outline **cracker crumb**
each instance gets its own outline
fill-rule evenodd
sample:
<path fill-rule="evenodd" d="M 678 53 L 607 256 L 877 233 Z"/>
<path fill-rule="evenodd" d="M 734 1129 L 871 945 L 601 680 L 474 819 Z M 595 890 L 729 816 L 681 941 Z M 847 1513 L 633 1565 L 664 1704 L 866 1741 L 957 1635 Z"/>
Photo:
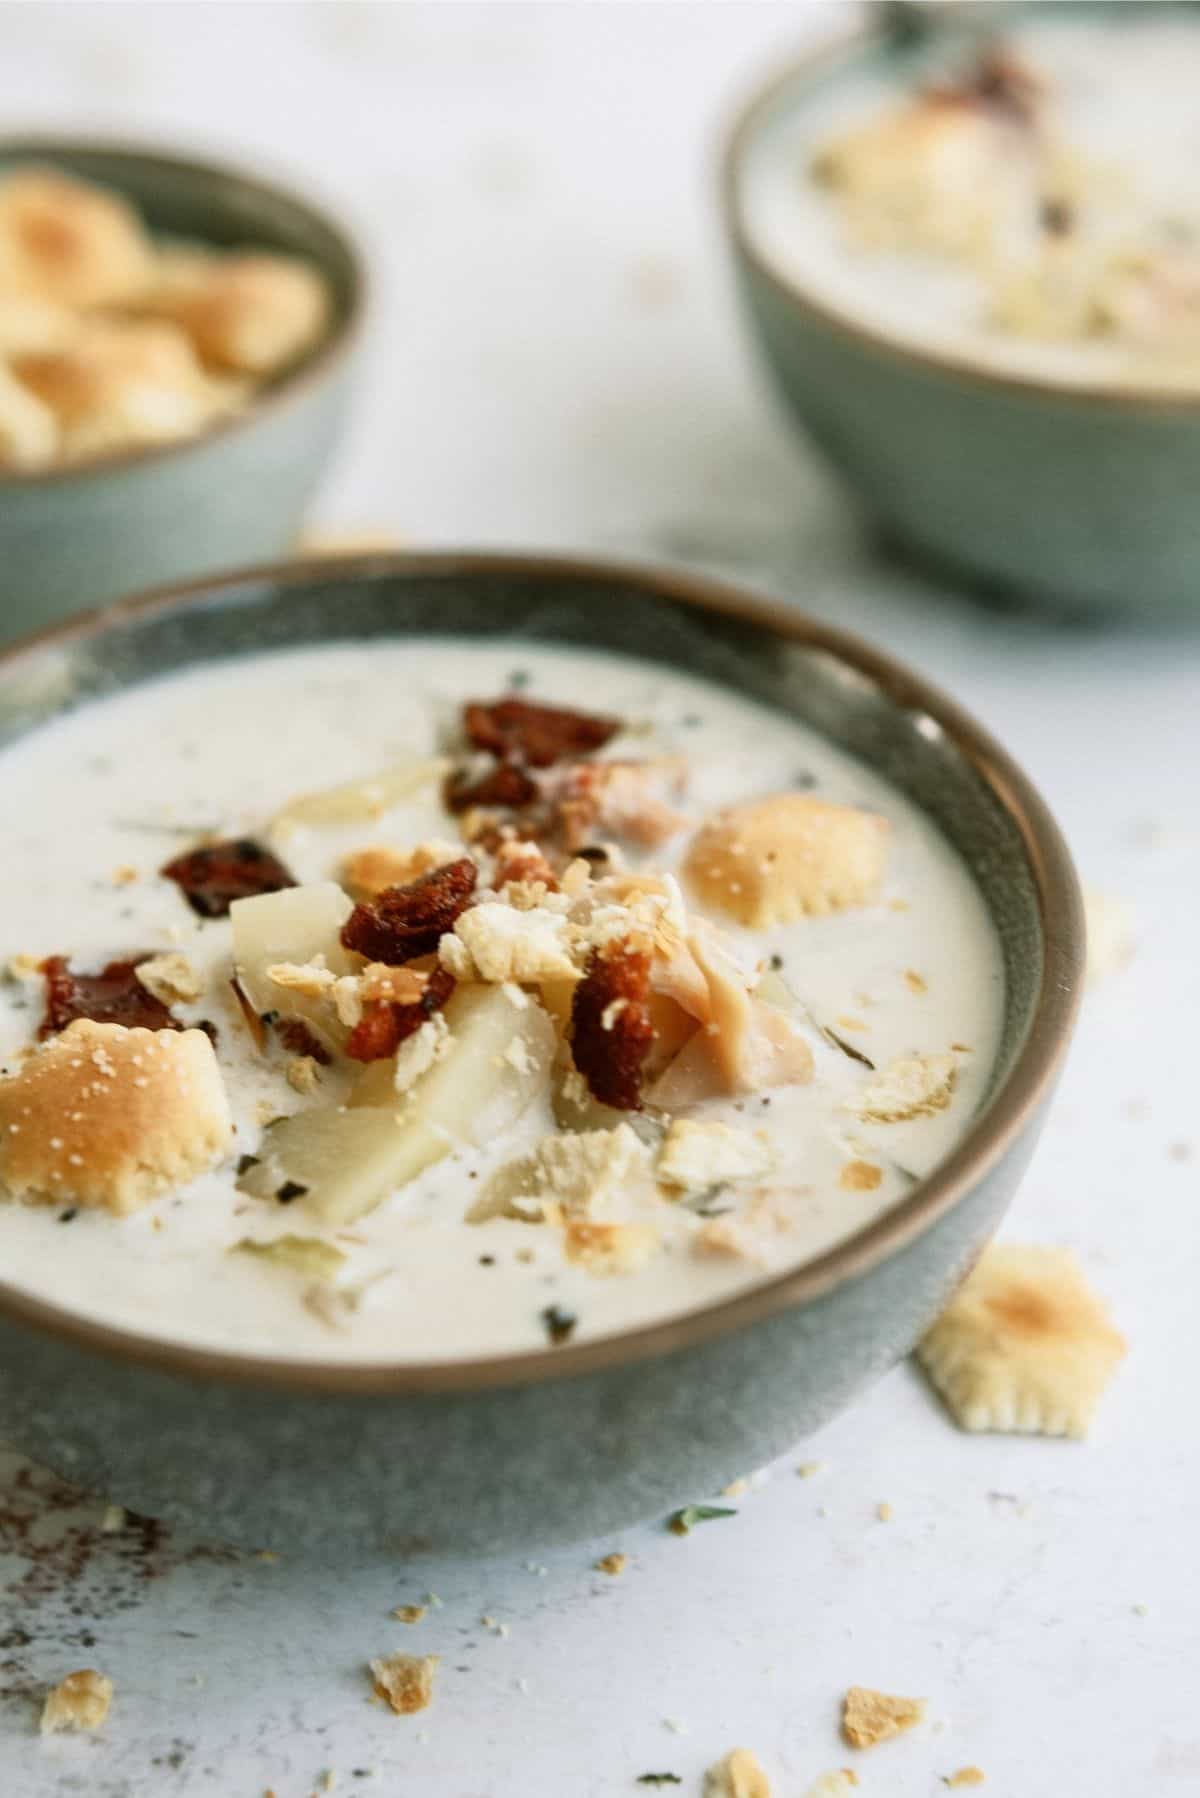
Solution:
<path fill-rule="evenodd" d="M 909 969 L 905 971 L 904 978 L 907 985 L 914 994 L 925 994 L 928 990 L 928 984 L 925 978 L 915 970 Z"/>
<path fill-rule="evenodd" d="M 176 951 L 157 955 L 139 963 L 134 970 L 138 982 L 165 1005 L 181 1002 L 192 1002 L 199 998 L 202 990 L 202 983 L 195 969 L 184 954 Z"/>
<path fill-rule="evenodd" d="M 739 1476 L 722 1489 L 722 1496 L 732 1498 L 739 1497 L 746 1493 L 749 1488 L 749 1480 L 743 1476 Z"/>
<path fill-rule="evenodd" d="M 122 864 L 113 870 L 112 880 L 114 885 L 123 886 L 134 883 L 139 878 L 137 868 L 129 864 Z"/>
<path fill-rule="evenodd" d="M 860 1782 L 857 1774 L 852 1768 L 842 1768 L 821 1775 L 805 1794 L 805 1798 L 840 1798 L 859 1786 Z"/>
<path fill-rule="evenodd" d="M 993 1431 L 1082 1438 L 1086 1433 L 1099 1398 L 1126 1350 L 1126 1343 L 1110 1322 L 1106 1309 L 1090 1289 L 1074 1257 L 1066 1251 L 1037 1246 L 1006 1244 L 990 1246 L 942 1316 L 918 1344 L 917 1358 L 960 1426 L 968 1431 Z"/>
<path fill-rule="evenodd" d="M 879 1124 L 900 1122 L 933 1115 L 949 1106 L 957 1080 L 957 1068 L 952 1054 L 899 1056 L 843 1102 L 845 1108 L 865 1121 Z"/>
<path fill-rule="evenodd" d="M 421 1621 L 427 1615 L 427 1607 L 423 1604 L 408 1604 L 395 1607 L 391 1613 L 392 1617 L 406 1624 L 412 1625 Z"/>
<path fill-rule="evenodd" d="M 882 1168 L 865 1161 L 856 1159 L 844 1164 L 839 1175 L 839 1185 L 843 1190 L 864 1192 L 876 1190 L 882 1182 Z"/>
<path fill-rule="evenodd" d="M 112 1679 L 91 1668 L 71 1672 L 47 1695 L 40 1720 L 40 1732 L 46 1734 L 62 1731 L 98 1729 L 105 1722 L 114 1692 Z"/>
<path fill-rule="evenodd" d="M 124 1529 L 126 1522 L 126 1512 L 123 1506 L 109 1503 L 105 1508 L 100 1525 L 101 1532 L 107 1534 L 117 1533 Z"/>
<path fill-rule="evenodd" d="M 893 1506 L 888 1502 L 885 1501 L 878 1504 L 876 1510 L 876 1515 L 880 1522 L 891 1522 L 894 1517 Z"/>
<path fill-rule="evenodd" d="M 619 1576 L 625 1571 L 628 1564 L 628 1558 L 626 1554 L 621 1552 L 611 1552 L 598 1560 L 595 1564 L 595 1569 L 613 1577 Z"/>
<path fill-rule="evenodd" d="M 396 1715 L 413 1714 L 428 1708 L 432 1700 L 434 1675 L 441 1657 L 434 1655 L 417 1657 L 398 1653 L 372 1660 L 369 1664 L 375 1694 L 386 1701 Z"/>
<path fill-rule="evenodd" d="M 863 1751 L 912 1728 L 924 1719 L 926 1708 L 924 1700 L 889 1695 L 869 1688 L 851 1687 L 843 1699 L 842 1734 L 850 1746 Z"/>
<path fill-rule="evenodd" d="M 945 1777 L 944 1782 L 948 1788 L 955 1788 L 976 1787 L 986 1783 L 986 1775 L 977 1765 L 969 1765 L 961 1768 L 952 1775 Z"/>
<path fill-rule="evenodd" d="M 1122 970 L 1133 957 L 1136 945 L 1132 910 L 1124 900 L 1088 887 L 1084 893 L 1084 904 L 1087 940 L 1086 967 L 1087 986 L 1093 987 Z"/>
<path fill-rule="evenodd" d="M 804 1479 L 813 1478 L 827 1470 L 827 1464 L 819 1460 L 813 1460 L 800 1463 L 796 1469 L 798 1476 Z"/>
<path fill-rule="evenodd" d="M 704 1784 L 704 1798 L 771 1798 L 770 1783 L 756 1756 L 749 1750 L 741 1748 L 732 1751 L 706 1772 Z"/>
<path fill-rule="evenodd" d="M 317 1090 L 320 1082 L 320 1066 L 313 1057 L 308 1055 L 292 1057 L 287 1063 L 286 1074 L 289 1085 L 300 1094 L 308 1094 Z"/>

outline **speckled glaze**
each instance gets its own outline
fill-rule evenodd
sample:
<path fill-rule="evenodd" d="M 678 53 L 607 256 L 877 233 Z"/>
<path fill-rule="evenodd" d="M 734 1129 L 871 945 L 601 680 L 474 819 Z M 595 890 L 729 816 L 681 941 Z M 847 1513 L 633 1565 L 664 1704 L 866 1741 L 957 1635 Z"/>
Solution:
<path fill-rule="evenodd" d="M 793 714 L 882 771 L 938 821 L 973 868 L 1001 936 L 1008 992 L 1002 1047 L 985 1107 L 948 1160 L 895 1210 L 821 1258 L 718 1305 L 620 1337 L 485 1361 L 367 1368 L 260 1361 L 171 1347 L 83 1322 L 0 1284 L 0 1433 L 60 1472 L 134 1509 L 240 1544 L 446 1554 L 527 1550 L 616 1528 L 712 1491 L 796 1442 L 907 1352 L 997 1225 L 1031 1153 L 1070 1033 L 1082 974 L 1083 938 L 1079 895 L 1067 851 L 1042 802 L 1002 751 L 948 701 L 882 655 L 795 612 L 692 577 L 565 561 L 446 554 L 264 570 L 124 605 L 7 653 L 0 661 L 0 746 L 67 707 L 187 663 L 276 646 L 429 632 L 571 643 L 625 652 L 713 678 Z"/>
<path fill-rule="evenodd" d="M 297 367 L 261 392 L 245 414 L 194 439 L 43 473 L 0 473 L 0 639 L 27 632 L 69 614 L 156 585 L 285 554 L 294 544 L 304 513 L 333 450 L 347 407 L 352 355 L 364 300 L 364 276 L 357 252 L 338 224 L 279 187 L 216 164 L 180 159 L 149 149 L 48 139 L 0 140 L 0 173 L 30 162 L 48 163 L 118 190 L 139 206 L 153 230 L 229 245 L 264 247 L 301 255 L 322 271 L 334 294 L 334 323 L 325 341 Z"/>
<path fill-rule="evenodd" d="M 1009 374 L 924 352 L 860 327 L 775 270 L 752 241 L 740 195 L 740 172 L 752 145 L 832 84 L 881 70 L 901 84 L 918 79 L 931 48 L 996 29 L 997 8 L 972 6 L 932 9 L 892 8 L 905 29 L 872 26 L 783 69 L 758 90 L 736 121 L 724 154 L 723 199 L 740 291 L 752 332 L 786 410 L 854 489 L 884 537 L 989 591 L 1060 612 L 1195 620 L 1200 614 L 1200 395 L 1133 388 L 1090 389 Z"/>

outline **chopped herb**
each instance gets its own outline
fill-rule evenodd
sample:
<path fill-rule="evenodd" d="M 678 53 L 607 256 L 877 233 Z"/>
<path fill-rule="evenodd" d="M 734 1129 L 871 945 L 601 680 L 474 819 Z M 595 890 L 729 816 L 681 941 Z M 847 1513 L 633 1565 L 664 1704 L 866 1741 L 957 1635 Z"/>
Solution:
<path fill-rule="evenodd" d="M 637 1777 L 635 1784 L 649 1786 L 681 1785 L 682 1781 L 680 1776 L 671 1772 L 648 1772 Z"/>
<path fill-rule="evenodd" d="M 817 786 L 817 778 L 810 770 L 802 770 L 794 776 L 793 784 L 796 789 L 805 791 L 811 790 Z"/>
<path fill-rule="evenodd" d="M 290 1203 L 306 1194 L 309 1189 L 307 1185 L 291 1180 L 287 1180 L 276 1190 L 275 1197 L 281 1203 Z"/>
<path fill-rule="evenodd" d="M 871 1071 L 875 1071 L 875 1063 L 859 1050 L 840 1036 L 830 1026 L 821 1026 L 821 1033 L 831 1044 L 853 1060 L 865 1066 Z"/>
<path fill-rule="evenodd" d="M 772 953 L 769 959 L 768 966 L 773 971 L 781 971 L 784 966 L 784 958 L 779 953 Z"/>
<path fill-rule="evenodd" d="M 705 1505 L 688 1505 L 673 1513 L 667 1521 L 667 1528 L 677 1535 L 687 1535 L 695 1524 L 738 1515 L 735 1509 Z"/>
<path fill-rule="evenodd" d="M 64 1224 L 71 1222 L 77 1217 L 79 1208 L 77 1207 L 70 1207 L 59 1214 L 58 1221 Z"/>
<path fill-rule="evenodd" d="M 266 1027 L 271 1027 L 278 1021 L 280 1014 L 277 1009 L 270 1009 L 259 1014 L 259 1020 Z"/>
<path fill-rule="evenodd" d="M 915 1183 L 921 1176 L 897 1163 L 892 1163 L 896 1170 L 903 1178 L 911 1183 Z"/>
<path fill-rule="evenodd" d="M 550 1340 L 554 1344 L 560 1344 L 568 1340 L 576 1326 L 577 1318 L 557 1305 L 550 1305 L 542 1310 L 540 1314 Z"/>
<path fill-rule="evenodd" d="M 692 1195 L 684 1198 L 681 1202 L 685 1208 L 703 1217 L 713 1217 L 725 1215 L 732 1209 L 731 1205 L 715 1208 L 715 1202 L 727 1189 L 727 1182 L 719 1182 Z"/>
<path fill-rule="evenodd" d="M 1069 202 L 1060 197 L 1053 197 L 1042 200 L 1039 216 L 1041 228 L 1047 235 L 1059 237 L 1069 234 L 1074 225 L 1074 211 Z"/>
<path fill-rule="evenodd" d="M 236 1167 L 236 1172 L 239 1178 L 259 1164 L 260 1158 L 254 1154 L 244 1153 L 239 1157 Z"/>
<path fill-rule="evenodd" d="M 515 690 L 522 690 L 529 687 L 531 680 L 531 675 L 527 670 L 517 669 L 510 672 L 508 683 L 509 687 Z"/>
<path fill-rule="evenodd" d="M 681 721 L 682 727 L 692 729 L 700 727 L 703 721 L 701 714 L 693 712 L 684 715 Z"/>

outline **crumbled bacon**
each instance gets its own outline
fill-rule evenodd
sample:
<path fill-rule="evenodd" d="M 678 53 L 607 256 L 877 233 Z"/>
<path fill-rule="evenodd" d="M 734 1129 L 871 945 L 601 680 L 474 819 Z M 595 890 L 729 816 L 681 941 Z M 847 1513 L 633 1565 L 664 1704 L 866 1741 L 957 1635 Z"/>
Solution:
<path fill-rule="evenodd" d="M 360 1021 L 351 1032 L 346 1045 L 346 1053 L 353 1059 L 367 1063 L 394 1055 L 402 1042 L 412 1035 L 431 1017 L 442 1008 L 455 989 L 456 981 L 444 968 L 438 967 L 431 972 L 424 990 L 415 1002 L 367 1001 Z"/>
<path fill-rule="evenodd" d="M 464 731 L 473 745 L 503 758 L 516 758 L 535 768 L 544 768 L 568 757 L 586 754 L 605 745 L 621 728 L 620 719 L 539 705 L 514 697 L 491 702 L 473 701 L 463 706 Z"/>
<path fill-rule="evenodd" d="M 284 890 L 297 884 L 291 873 L 271 851 L 249 838 L 238 838 L 202 846 L 170 861 L 159 872 L 179 885 L 192 909 L 202 917 L 214 918 L 227 916 L 233 900 Z"/>
<path fill-rule="evenodd" d="M 456 814 L 473 807 L 501 807 L 507 809 L 519 809 L 531 803 L 538 796 L 538 787 L 529 774 L 512 762 L 502 762 L 481 776 L 475 776 L 469 768 L 461 767 L 452 770 L 444 783 L 443 798 L 448 811 Z"/>
<path fill-rule="evenodd" d="M 651 955 L 623 941 L 592 950 L 584 976 L 574 991 L 572 1006 L 572 1051 L 575 1063 L 594 1099 L 619 1110 L 639 1110 L 645 1061 L 655 1037 L 648 1007 Z"/>
<path fill-rule="evenodd" d="M 999 45 L 990 45 L 983 50 L 974 66 L 956 80 L 934 83 L 925 89 L 926 97 L 935 103 L 949 106 L 980 105 L 1006 116 L 1014 123 L 1024 127 L 1034 123 L 1044 95 L 1044 86 L 1036 73 Z"/>
<path fill-rule="evenodd" d="M 450 930 L 468 903 L 476 885 L 478 870 L 472 858 L 464 857 L 428 872 L 411 883 L 386 889 L 375 898 L 356 906 L 340 932 L 343 946 L 376 961 L 397 967 L 436 950 L 441 936 Z"/>
<path fill-rule="evenodd" d="M 557 891 L 559 887 L 556 872 L 536 843 L 518 839 L 508 839 L 499 843 L 494 851 L 496 859 L 493 884 L 498 889 L 510 882 L 531 884 L 540 883 L 550 891 Z"/>
<path fill-rule="evenodd" d="M 136 968 L 153 957 L 150 951 L 125 959 L 111 961 L 95 976 L 72 971 L 65 956 L 50 956 L 40 964 L 46 983 L 46 1011 L 38 1033 L 42 1039 L 57 1034 L 77 1018 L 156 1030 L 184 1028 L 167 1007 L 137 979 Z"/>
<path fill-rule="evenodd" d="M 282 1046 L 295 1056 L 309 1056 L 320 1065 L 329 1065 L 332 1059 L 330 1053 L 304 1020 L 297 1017 L 272 1017 L 272 1026 Z"/>

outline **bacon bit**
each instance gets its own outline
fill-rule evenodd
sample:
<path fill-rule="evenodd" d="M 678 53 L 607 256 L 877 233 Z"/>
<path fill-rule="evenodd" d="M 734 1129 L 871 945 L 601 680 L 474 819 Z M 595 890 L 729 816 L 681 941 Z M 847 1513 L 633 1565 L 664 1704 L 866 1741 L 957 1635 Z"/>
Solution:
<path fill-rule="evenodd" d="M 340 938 L 343 946 L 372 960 L 396 967 L 436 951 L 441 936 L 452 929 L 475 889 L 479 870 L 468 856 L 431 871 L 409 884 L 388 888 L 373 900 L 357 905 L 343 927 Z"/>
<path fill-rule="evenodd" d="M 555 872 L 536 843 L 518 840 L 508 840 L 499 844 L 496 850 L 496 865 L 494 873 L 494 884 L 497 889 L 509 883 L 543 884 L 548 891 L 559 891 L 559 883 Z"/>
<path fill-rule="evenodd" d="M 620 719 L 537 705 L 512 696 L 495 702 L 469 701 L 463 708 L 464 731 L 473 745 L 503 758 L 517 757 L 530 766 L 541 769 L 567 757 L 586 754 L 605 745 L 621 728 Z"/>
<path fill-rule="evenodd" d="M 184 1028 L 164 1003 L 141 984 L 135 973 L 140 964 L 154 958 L 151 951 L 111 962 L 95 975 L 74 973 L 63 956 L 50 956 L 39 964 L 46 981 L 46 1011 L 38 1032 L 40 1040 L 55 1035 L 77 1019 L 157 1030 Z"/>
<path fill-rule="evenodd" d="M 232 902 L 237 899 L 271 893 L 293 887 L 297 884 L 291 873 L 271 851 L 249 838 L 238 838 L 203 846 L 170 861 L 160 870 L 161 876 L 177 882 L 193 910 L 203 918 L 227 917 Z"/>
<path fill-rule="evenodd" d="M 626 940 L 592 951 L 584 977 L 576 987 L 572 1002 L 572 1047 L 575 1063 L 595 1100 L 619 1110 L 639 1110 L 644 1064 L 656 1035 L 648 1007 L 651 954 L 633 948 Z"/>
<path fill-rule="evenodd" d="M 258 1053 L 261 1055 L 266 1053 L 267 1039 L 266 1026 L 263 1019 L 253 1006 L 237 978 L 233 977 L 230 981 L 231 989 Z"/>
<path fill-rule="evenodd" d="M 346 1055 L 357 1061 L 368 1062 L 389 1057 L 431 1017 L 443 1007 L 455 989 L 456 979 L 444 968 L 439 967 L 432 971 L 421 997 L 410 1003 L 371 1001 L 364 1006 L 362 1018 L 351 1032 L 346 1045 Z"/>
<path fill-rule="evenodd" d="M 1033 70 L 1024 65 L 997 44 L 984 49 L 973 68 L 958 81 L 935 84 L 926 89 L 927 98 L 937 103 L 955 106 L 974 103 L 989 107 L 1022 126 L 1034 124 L 1043 95 L 1043 85 Z"/>
<path fill-rule="evenodd" d="M 295 1056 L 308 1057 L 323 1066 L 331 1064 L 332 1056 L 302 1018 L 282 1016 L 272 1019 L 272 1026 L 282 1046 Z"/>
<path fill-rule="evenodd" d="M 456 768 L 447 776 L 443 789 L 443 799 L 448 811 L 457 814 L 474 807 L 498 807 L 508 809 L 521 809 L 538 797 L 538 788 L 534 780 L 521 768 L 506 760 L 481 777 L 472 778 L 469 768 Z"/>

